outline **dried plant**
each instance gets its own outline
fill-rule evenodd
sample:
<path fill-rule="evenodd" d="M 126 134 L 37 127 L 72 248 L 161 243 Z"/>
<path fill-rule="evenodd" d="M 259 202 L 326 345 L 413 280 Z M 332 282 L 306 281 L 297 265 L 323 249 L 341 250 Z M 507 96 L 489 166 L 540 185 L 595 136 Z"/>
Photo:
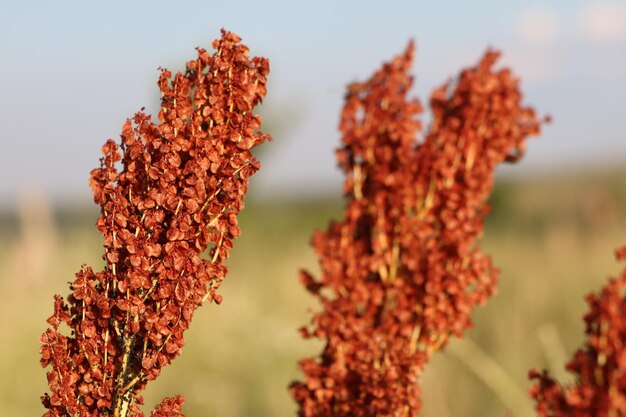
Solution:
<path fill-rule="evenodd" d="M 407 97 L 413 82 L 409 72 L 414 48 L 410 43 L 405 52 L 386 64 L 367 81 L 349 85 L 340 125 L 344 143 L 336 155 L 347 178 L 344 185 L 346 207 L 343 219 L 314 234 L 313 245 L 319 258 L 322 276 L 317 280 L 308 272 L 301 272 L 302 283 L 321 302 L 322 310 L 314 314 L 310 326 L 302 329 L 303 337 L 323 339 L 325 344 L 319 357 L 303 359 L 299 364 L 305 376 L 304 381 L 293 383 L 290 389 L 299 406 L 299 416 L 417 416 L 421 407 L 419 381 L 425 365 L 433 353 L 443 348 L 451 336 L 460 336 L 471 324 L 470 316 L 473 306 L 483 303 L 495 290 L 497 272 L 489 257 L 476 246 L 489 207 L 486 201 L 492 188 L 494 170 L 499 163 L 516 161 L 522 156 L 526 137 L 539 133 L 540 123 L 531 107 L 522 107 L 518 82 L 508 69 L 493 70 L 498 53 L 489 50 L 475 67 L 462 71 L 457 79 L 436 89 L 431 98 L 432 122 L 423 140 L 417 138 L 422 126 L 416 116 L 423 110 L 418 100 Z"/>
<path fill-rule="evenodd" d="M 101 167 L 92 171 L 90 181 L 95 201 L 102 208 L 97 226 L 104 239 L 106 265 L 100 273 L 85 265 L 71 284 L 67 301 L 55 295 L 54 313 L 48 321 L 51 326 L 41 337 L 41 365 L 52 369 L 47 373 L 50 392 L 42 397 L 47 416 L 143 416 L 137 405 L 142 402 L 139 392 L 179 355 L 184 344 L 184 332 L 189 326 L 195 309 L 205 303 L 222 301 L 217 291 L 228 270 L 224 263 L 240 231 L 237 222 L 250 177 L 260 166 L 249 150 L 270 138 L 259 130 L 262 119 L 252 111 L 265 95 L 269 61 L 260 57 L 248 58 L 248 49 L 235 34 L 222 30 L 222 37 L 214 42 L 215 54 L 199 49 L 197 59 L 188 62 L 184 74 L 162 70 L 158 82 L 162 95 L 158 125 L 142 111 L 126 122 L 122 130 L 120 145 L 109 139 L 104 146 Z M 182 397 L 165 398 L 150 415 L 156 417 L 181 416 Z M 71 334 L 64 334 L 61 324 L 69 326 Z"/>
<path fill-rule="evenodd" d="M 561 385 L 546 372 L 530 371 L 530 377 L 536 381 L 530 392 L 535 400 L 539 417 L 611 417 L 626 416 L 626 322 L 624 315 L 626 308 L 626 297 L 624 289 L 626 282 L 626 268 L 620 276 L 611 279 L 599 294 L 589 294 L 587 298 L 589 309 L 584 318 L 586 325 L 586 339 L 582 348 L 578 350 L 565 368 L 576 376 L 575 384 Z M 620 248 L 617 252 L 618 259 L 626 262 L 626 248 Z"/>

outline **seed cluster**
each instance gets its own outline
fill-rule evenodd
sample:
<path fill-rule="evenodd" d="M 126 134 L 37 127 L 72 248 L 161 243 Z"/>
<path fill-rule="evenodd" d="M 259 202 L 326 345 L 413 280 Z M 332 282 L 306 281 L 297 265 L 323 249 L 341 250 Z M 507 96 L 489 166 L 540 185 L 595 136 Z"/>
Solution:
<path fill-rule="evenodd" d="M 184 332 L 189 326 L 195 309 L 206 302 L 220 303 L 221 297 L 217 291 L 228 270 L 224 264 L 239 232 L 237 216 L 242 209 L 249 178 L 260 168 L 249 150 L 271 138 L 260 131 L 261 118 L 252 111 L 266 94 L 266 77 L 269 71 L 268 60 L 259 57 L 249 58 L 248 49 L 235 34 L 222 30 L 221 38 L 213 42 L 214 54 L 198 48 L 197 58 L 187 63 L 185 72 L 174 74 L 162 69 L 158 84 L 163 97 L 157 125 L 142 110 L 123 125 L 120 145 L 109 139 L 104 146 L 101 167 L 92 171 L 90 181 L 95 201 L 102 208 L 97 226 L 104 239 L 106 267 L 100 273 L 85 265 L 70 285 L 71 293 L 65 302 L 60 296 L 55 296 L 54 313 L 48 321 L 51 326 L 41 337 L 41 365 L 53 368 L 47 373 L 50 392 L 41 398 L 47 410 L 44 416 L 144 416 L 137 406 L 142 398 L 135 395 L 179 354 L 184 344 Z M 164 399 L 151 416 L 179 416 L 182 397 Z M 64 322 L 71 330 L 71 335 L 64 335 L 59 327 Z"/>
<path fill-rule="evenodd" d="M 531 389 L 531 394 L 536 402 L 538 417 L 597 417 L 622 416 L 626 415 L 626 322 L 623 315 L 626 310 L 625 288 L 626 284 L 626 269 L 621 275 L 610 280 L 598 294 L 587 295 L 589 309 L 584 318 L 586 325 L 586 339 L 582 348 L 577 351 L 566 367 L 576 378 L 574 384 L 562 385 L 548 375 L 547 371 L 539 372 L 534 370 L 530 372 L 530 377 L 537 381 Z M 617 250 L 617 258 L 626 262 L 626 247 Z"/>
<path fill-rule="evenodd" d="M 409 73 L 414 51 L 412 42 L 403 54 L 386 64 L 367 81 L 349 86 L 340 124 L 344 144 L 337 152 L 338 163 L 348 177 L 344 184 L 346 207 L 343 219 L 314 234 L 313 245 L 319 258 L 322 276 L 317 279 L 307 272 L 301 272 L 302 283 L 321 302 L 322 310 L 314 314 L 310 326 L 301 329 L 303 337 L 323 339 L 326 343 L 319 357 L 302 359 L 299 364 L 306 378 L 291 385 L 290 390 L 298 404 L 300 416 L 417 416 L 421 407 L 419 380 L 425 365 L 433 353 L 443 348 L 452 335 L 459 337 L 471 324 L 470 313 L 475 305 L 483 303 L 495 290 L 497 272 L 488 256 L 476 246 L 489 207 L 486 201 L 492 189 L 494 168 L 503 161 L 515 161 L 522 156 L 526 137 L 539 133 L 540 122 L 531 108 L 522 106 L 518 82 L 508 69 L 493 70 L 498 53 L 489 50 L 476 66 L 462 71 L 456 80 L 436 89 L 431 98 L 432 122 L 424 137 L 420 139 L 422 125 L 417 116 L 422 110 L 419 100 L 407 97 L 413 81 Z"/>

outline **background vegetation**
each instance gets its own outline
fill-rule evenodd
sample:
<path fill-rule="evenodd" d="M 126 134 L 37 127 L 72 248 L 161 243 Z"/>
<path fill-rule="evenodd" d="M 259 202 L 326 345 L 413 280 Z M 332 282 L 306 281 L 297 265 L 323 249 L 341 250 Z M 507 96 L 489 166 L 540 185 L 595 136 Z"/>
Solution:
<path fill-rule="evenodd" d="M 613 248 L 626 243 L 626 177 L 621 169 L 606 170 L 499 182 L 492 199 L 494 210 L 489 217 L 483 244 L 502 270 L 498 295 L 475 314 L 475 326 L 463 341 L 453 340 L 446 353 L 436 355 L 427 369 L 423 384 L 424 416 L 504 416 L 507 410 L 520 417 L 533 415 L 532 404 L 526 396 L 528 369 L 546 367 L 561 377 L 563 365 L 583 336 L 584 294 L 598 289 L 608 276 L 620 270 L 613 257 Z M 321 346 L 301 340 L 296 329 L 308 321 L 308 309 L 317 307 L 298 282 L 298 268 L 317 269 L 308 241 L 314 228 L 323 227 L 341 212 L 341 200 L 338 194 L 331 197 L 302 200 L 250 198 L 241 218 L 242 235 L 237 241 L 230 260 L 231 272 L 221 289 L 225 299 L 221 306 L 211 305 L 198 311 L 182 356 L 164 370 L 162 376 L 147 389 L 147 405 L 164 396 L 179 393 L 186 395 L 186 416 L 256 417 L 293 415 L 296 407 L 287 394 L 287 384 L 297 376 L 296 359 L 315 353 Z M 32 194 L 23 197 L 17 207 L 0 211 L 0 375 L 0 409 L 5 416 L 23 417 L 43 414 L 38 398 L 46 389 L 45 373 L 39 366 L 38 339 L 45 327 L 45 320 L 52 312 L 52 293 L 67 294 L 67 283 L 83 263 L 100 266 L 101 242 L 94 225 L 97 215 L 95 206 L 86 208 L 68 204 L 52 207 L 43 197 Z"/>

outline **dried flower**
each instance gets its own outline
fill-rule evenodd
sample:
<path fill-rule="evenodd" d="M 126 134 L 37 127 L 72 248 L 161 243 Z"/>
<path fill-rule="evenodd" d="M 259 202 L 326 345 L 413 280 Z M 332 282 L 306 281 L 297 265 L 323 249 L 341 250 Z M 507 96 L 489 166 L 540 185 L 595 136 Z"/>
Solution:
<path fill-rule="evenodd" d="M 584 317 L 586 325 L 586 339 L 583 347 L 576 352 L 566 368 L 576 376 L 575 384 L 562 385 L 549 376 L 547 371 L 539 372 L 534 370 L 530 372 L 530 377 L 536 381 L 530 392 L 535 400 L 539 417 L 611 417 L 626 416 L 626 297 L 624 293 L 626 282 L 626 269 L 619 277 L 611 279 L 599 294 L 591 294 L 587 296 L 589 310 Z M 626 260 L 626 248 L 620 248 L 615 252 L 619 260 Z"/>
<path fill-rule="evenodd" d="M 301 274 L 302 283 L 323 305 L 322 311 L 315 313 L 310 326 L 301 330 L 305 338 L 315 337 L 326 341 L 320 357 L 303 359 L 299 362 L 306 380 L 293 383 L 290 389 L 299 406 L 299 416 L 417 416 L 421 407 L 419 380 L 425 365 L 433 353 L 443 348 L 451 335 L 459 336 L 471 325 L 470 314 L 474 305 L 483 303 L 494 292 L 497 273 L 489 257 L 476 246 L 483 229 L 483 218 L 489 210 L 486 201 L 492 188 L 494 168 L 503 161 L 515 161 L 522 156 L 526 137 L 539 133 L 540 123 L 531 108 L 522 107 L 518 82 L 508 69 L 494 70 L 493 66 L 499 54 L 489 50 L 476 67 L 462 71 L 455 83 L 448 83 L 435 90 L 431 98 L 432 123 L 423 141 L 416 139 L 422 127 L 417 115 L 423 110 L 418 100 L 406 98 L 413 82 L 409 72 L 414 48 L 412 42 L 403 54 L 386 64 L 367 81 L 350 85 L 340 124 L 344 144 L 336 156 L 347 177 L 344 187 L 347 202 L 344 219 L 331 223 L 327 231 L 317 231 L 313 237 L 313 245 L 320 259 L 321 275 L 319 281 L 306 271 Z"/>
<path fill-rule="evenodd" d="M 53 368 L 47 373 L 50 392 L 42 397 L 47 416 L 144 416 L 135 404 L 141 402 L 138 392 L 159 375 L 161 369 L 179 355 L 184 344 L 184 332 L 189 326 L 195 309 L 206 302 L 222 301 L 217 291 L 228 270 L 224 264 L 238 232 L 237 215 L 242 208 L 249 178 L 260 166 L 249 150 L 271 138 L 260 131 L 261 118 L 252 111 L 265 95 L 269 62 L 263 58 L 248 58 L 248 49 L 235 34 L 222 30 L 222 38 L 213 42 L 214 54 L 199 48 L 197 59 L 187 62 L 185 74 L 162 70 L 158 82 L 162 95 L 158 125 L 141 111 L 123 125 L 120 145 L 109 139 L 104 146 L 101 167 L 92 171 L 90 181 L 95 201 L 102 208 L 97 226 L 104 239 L 106 267 L 100 273 L 85 265 L 70 285 L 71 293 L 66 302 L 56 295 L 53 314 L 48 321 L 51 326 L 41 337 L 41 365 Z M 151 416 L 180 416 L 181 397 L 164 399 Z M 73 332 L 65 336 L 59 326 L 66 323 Z"/>

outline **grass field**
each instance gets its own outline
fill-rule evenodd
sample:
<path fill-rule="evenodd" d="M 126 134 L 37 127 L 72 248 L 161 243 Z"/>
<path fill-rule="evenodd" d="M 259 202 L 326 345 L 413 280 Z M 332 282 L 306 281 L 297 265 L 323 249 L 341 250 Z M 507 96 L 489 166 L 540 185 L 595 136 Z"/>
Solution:
<path fill-rule="evenodd" d="M 613 248 L 626 243 L 626 178 L 620 170 L 597 173 L 558 176 L 499 184 L 493 198 L 494 210 L 488 221 L 483 244 L 502 270 L 498 295 L 475 313 L 475 326 L 464 340 L 453 340 L 447 352 L 436 356 L 423 377 L 423 417 L 504 416 L 509 409 L 516 417 L 532 416 L 532 402 L 526 397 L 528 368 L 545 366 L 561 376 L 563 364 L 583 338 L 584 294 L 599 288 L 606 278 L 621 268 L 613 259 Z M 222 287 L 225 302 L 198 310 L 183 353 L 146 391 L 146 411 L 163 396 L 184 393 L 186 417 L 212 416 L 236 417 L 293 416 L 296 408 L 287 394 L 287 384 L 299 376 L 296 365 L 298 358 L 318 352 L 320 344 L 301 341 L 296 329 L 308 321 L 308 310 L 317 308 L 298 283 L 297 272 L 301 267 L 316 270 L 316 259 L 307 242 L 313 229 L 340 215 L 340 198 L 299 201 L 249 200 L 241 220 L 242 232 L 230 259 L 231 272 Z M 93 225 L 98 212 L 67 207 L 50 212 L 43 202 L 0 215 L 0 331 L 2 347 L 0 361 L 0 415 L 23 417 L 43 414 L 38 398 L 46 390 L 45 373 L 39 366 L 38 339 L 52 310 L 52 293 L 67 294 L 67 283 L 84 262 L 99 268 L 102 243 Z"/>

